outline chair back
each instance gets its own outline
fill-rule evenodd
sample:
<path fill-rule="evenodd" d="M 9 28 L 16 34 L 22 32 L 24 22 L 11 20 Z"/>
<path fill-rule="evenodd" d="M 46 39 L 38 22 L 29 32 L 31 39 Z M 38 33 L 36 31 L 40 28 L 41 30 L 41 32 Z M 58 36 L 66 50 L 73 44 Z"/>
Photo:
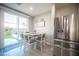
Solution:
<path fill-rule="evenodd" d="M 42 36 L 41 37 L 43 41 L 45 37 L 45 34 L 41 34 Z"/>
<path fill-rule="evenodd" d="M 42 38 L 45 38 L 45 34 L 44 35 L 43 33 Z"/>

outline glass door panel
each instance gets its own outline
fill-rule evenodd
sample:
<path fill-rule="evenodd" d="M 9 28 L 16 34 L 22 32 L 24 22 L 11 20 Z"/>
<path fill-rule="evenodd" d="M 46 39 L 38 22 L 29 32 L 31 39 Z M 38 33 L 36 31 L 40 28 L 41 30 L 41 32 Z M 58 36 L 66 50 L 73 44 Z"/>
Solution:
<path fill-rule="evenodd" d="M 28 31 L 28 20 L 24 17 L 19 17 L 19 40 L 21 40 L 21 34 L 22 34 L 27 31 Z"/>
<path fill-rule="evenodd" d="M 7 46 L 18 42 L 17 41 L 16 39 L 18 34 L 17 33 L 18 29 L 17 25 L 18 27 L 17 22 L 17 16 L 12 14 L 6 13 L 5 11 L 4 16 L 4 31 L 5 29 L 4 34 L 5 34 L 4 37 L 4 45 Z"/>

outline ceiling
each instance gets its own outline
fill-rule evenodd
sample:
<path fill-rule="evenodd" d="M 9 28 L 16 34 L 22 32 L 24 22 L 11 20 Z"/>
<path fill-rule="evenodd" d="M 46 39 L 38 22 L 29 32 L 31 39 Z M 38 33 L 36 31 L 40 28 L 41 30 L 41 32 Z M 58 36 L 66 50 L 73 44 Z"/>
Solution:
<path fill-rule="evenodd" d="M 7 6 L 11 8 L 15 9 L 27 14 L 32 16 L 36 16 L 46 12 L 50 11 L 51 9 L 52 4 L 50 3 L 4 3 L 3 5 Z"/>

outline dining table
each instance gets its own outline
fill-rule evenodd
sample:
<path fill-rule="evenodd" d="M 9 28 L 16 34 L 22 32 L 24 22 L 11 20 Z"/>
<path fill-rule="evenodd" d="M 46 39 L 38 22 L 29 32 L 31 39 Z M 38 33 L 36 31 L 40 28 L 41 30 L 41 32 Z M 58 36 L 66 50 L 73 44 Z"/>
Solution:
<path fill-rule="evenodd" d="M 40 36 L 40 34 L 36 33 L 23 33 L 23 34 L 26 40 L 26 36 L 27 38 L 28 43 L 30 40 L 30 38 L 32 38 Z"/>

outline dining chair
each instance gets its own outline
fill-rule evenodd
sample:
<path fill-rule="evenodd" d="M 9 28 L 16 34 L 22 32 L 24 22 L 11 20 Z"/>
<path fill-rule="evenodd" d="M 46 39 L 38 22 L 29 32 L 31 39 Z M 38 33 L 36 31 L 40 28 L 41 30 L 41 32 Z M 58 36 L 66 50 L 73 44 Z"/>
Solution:
<path fill-rule="evenodd" d="M 29 37 L 28 39 L 28 35 L 25 35 L 21 34 L 21 36 L 22 42 L 21 40 L 22 44 L 23 44 L 27 46 L 32 47 L 32 45 L 35 49 L 36 47 L 36 42 L 34 36 L 29 36 Z"/>
<path fill-rule="evenodd" d="M 45 48 L 45 34 L 41 34 L 39 37 L 38 35 L 35 39 L 37 43 L 38 41 L 37 46 L 38 44 L 39 43 L 40 43 L 41 53 L 43 49 L 44 46 Z"/>
<path fill-rule="evenodd" d="M 31 47 L 32 45 L 32 48 L 36 49 L 36 43 L 35 36 L 31 36 L 29 39 L 28 43 L 29 43 Z"/>

